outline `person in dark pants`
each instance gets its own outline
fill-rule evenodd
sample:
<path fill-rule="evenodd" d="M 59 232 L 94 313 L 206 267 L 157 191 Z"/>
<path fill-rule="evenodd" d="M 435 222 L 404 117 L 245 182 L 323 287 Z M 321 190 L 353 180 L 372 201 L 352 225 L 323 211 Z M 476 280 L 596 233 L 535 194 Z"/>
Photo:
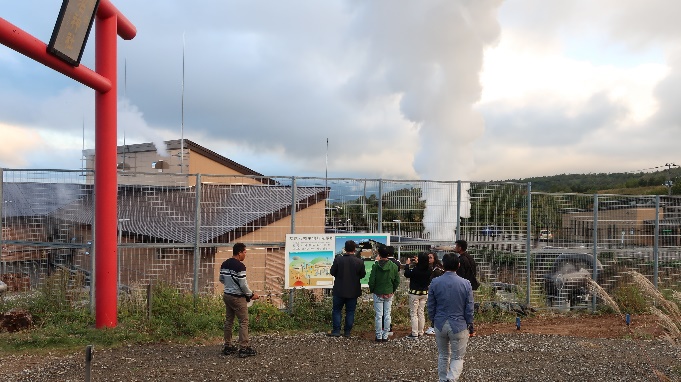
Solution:
<path fill-rule="evenodd" d="M 242 243 L 236 243 L 233 247 L 233 257 L 228 259 L 221 264 L 219 280 L 224 284 L 224 289 L 223 300 L 225 304 L 226 313 L 226 317 L 224 325 L 224 339 L 223 354 L 227 355 L 237 353 L 239 357 L 247 357 L 256 355 L 256 351 L 249 346 L 249 340 L 248 325 L 249 321 L 248 310 L 248 300 L 254 300 L 259 298 L 258 294 L 251 291 L 247 283 L 246 276 L 246 268 L 243 262 L 246 256 L 246 246 Z M 232 332 L 235 315 L 238 320 L 239 326 L 239 347 L 232 345 Z"/>
<path fill-rule="evenodd" d="M 330 274 L 334 276 L 333 295 L 332 322 L 332 330 L 328 335 L 334 337 L 340 337 L 341 321 L 341 312 L 344 305 L 346 312 L 344 330 L 343 336 L 349 337 L 353 326 L 357 300 L 362 295 L 361 286 L 361 279 L 366 276 L 366 272 L 363 261 L 355 256 L 356 244 L 352 239 L 345 242 L 345 253 L 340 256 L 336 256 L 330 270 Z"/>

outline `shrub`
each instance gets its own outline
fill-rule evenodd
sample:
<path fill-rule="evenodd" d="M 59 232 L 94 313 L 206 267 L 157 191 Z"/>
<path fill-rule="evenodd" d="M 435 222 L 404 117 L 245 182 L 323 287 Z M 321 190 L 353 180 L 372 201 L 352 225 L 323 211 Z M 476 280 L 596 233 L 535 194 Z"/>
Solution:
<path fill-rule="evenodd" d="M 635 314 L 643 314 L 649 312 L 648 308 L 649 304 L 645 295 L 636 285 L 621 285 L 610 293 L 622 312 L 625 312 Z"/>

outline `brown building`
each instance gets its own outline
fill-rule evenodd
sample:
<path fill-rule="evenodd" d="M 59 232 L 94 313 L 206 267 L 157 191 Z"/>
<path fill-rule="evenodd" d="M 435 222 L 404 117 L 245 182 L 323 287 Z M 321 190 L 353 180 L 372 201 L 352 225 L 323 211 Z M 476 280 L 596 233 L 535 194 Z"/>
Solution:
<path fill-rule="evenodd" d="M 294 204 L 291 185 L 278 182 L 185 139 L 185 151 L 180 159 L 180 140 L 166 142 L 167 150 L 157 150 L 153 144 L 119 146 L 118 196 L 120 285 L 133 287 L 161 281 L 180 285 L 186 289 L 192 289 L 195 251 L 200 252 L 199 286 L 201 290 L 222 291 L 218 278 L 220 264 L 232 255 L 231 246 L 236 242 L 245 242 L 250 250 L 246 260 L 251 287 L 260 293 L 279 296 L 284 280 L 284 249 L 285 235 L 291 232 L 292 208 L 295 204 L 295 233 L 324 233 L 326 187 L 296 187 Z M 13 201 L 11 208 L 3 211 L 3 239 L 21 242 L 3 247 L 0 260 L 13 270 L 21 272 L 26 262 L 37 262 L 47 267 L 62 266 L 88 273 L 94 216 L 93 176 L 86 175 L 83 184 L 38 183 L 30 182 L 3 184 L 3 199 Z M 87 158 L 88 168 L 92 168 L 96 159 L 91 153 Z M 199 173 L 202 184 L 196 186 Z"/>
<path fill-rule="evenodd" d="M 656 211 L 655 204 L 649 197 L 641 202 L 632 201 L 628 204 L 621 204 L 606 205 L 598 210 L 598 242 L 604 245 L 615 246 L 653 246 L 655 237 Z M 593 210 L 582 210 L 562 214 L 562 228 L 554 233 L 554 239 L 559 240 L 569 240 L 587 242 L 593 241 L 594 215 Z M 675 199 L 662 200 L 659 209 L 659 244 L 665 246 L 674 246 L 681 245 L 681 207 L 673 204 L 679 202 Z"/>

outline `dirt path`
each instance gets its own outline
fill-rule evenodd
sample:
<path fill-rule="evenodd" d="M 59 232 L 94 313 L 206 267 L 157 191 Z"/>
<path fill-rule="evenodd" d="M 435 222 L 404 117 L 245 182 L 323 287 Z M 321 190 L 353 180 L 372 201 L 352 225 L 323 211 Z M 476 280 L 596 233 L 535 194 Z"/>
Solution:
<path fill-rule="evenodd" d="M 264 335 L 253 338 L 253 346 L 259 351 L 257 356 L 243 359 L 221 355 L 219 340 L 203 344 L 184 345 L 167 343 L 123 346 L 113 349 L 96 349 L 92 369 L 93 381 L 364 381 L 437 381 L 437 358 L 434 338 L 430 336 L 416 340 L 406 338 L 407 331 L 397 331 L 389 342 L 381 344 L 373 343 L 373 333 L 355 333 L 352 338 L 330 338 L 321 333 L 306 333 L 291 335 Z M 620 316 L 576 317 L 544 316 L 522 319 L 520 331 L 516 330 L 515 323 L 478 324 L 478 335 L 470 341 L 461 381 L 681 381 L 681 347 L 659 338 L 664 333 L 650 316 L 635 316 L 629 329 Z M 40 355 L 31 354 L 3 355 L 0 371 L 8 381 L 82 381 L 84 373 L 83 351 L 64 354 Z"/>

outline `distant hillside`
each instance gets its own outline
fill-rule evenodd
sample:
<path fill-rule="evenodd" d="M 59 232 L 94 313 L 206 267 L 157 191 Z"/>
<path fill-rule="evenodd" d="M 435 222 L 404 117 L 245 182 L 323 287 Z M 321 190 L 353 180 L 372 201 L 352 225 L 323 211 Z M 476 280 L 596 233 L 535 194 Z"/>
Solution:
<path fill-rule="evenodd" d="M 665 185 L 669 176 L 672 183 L 672 194 L 681 196 L 681 168 L 676 168 L 666 171 L 632 173 L 566 174 L 508 180 L 514 182 L 532 182 L 532 191 L 547 192 L 601 193 L 651 195 L 666 195 L 668 190 Z"/>

